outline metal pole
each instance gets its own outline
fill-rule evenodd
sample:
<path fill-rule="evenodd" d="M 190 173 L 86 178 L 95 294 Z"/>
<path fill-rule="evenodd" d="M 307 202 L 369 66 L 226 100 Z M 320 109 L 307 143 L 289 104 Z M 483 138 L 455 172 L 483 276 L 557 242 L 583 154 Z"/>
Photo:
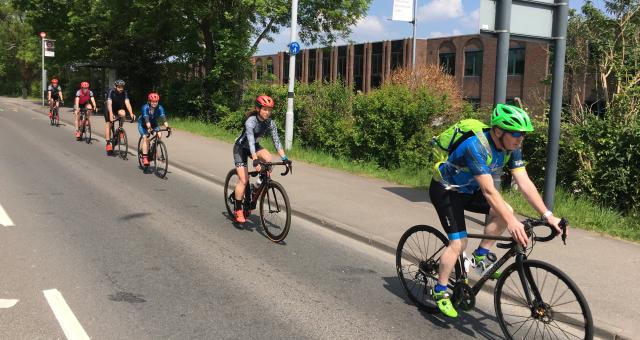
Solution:
<path fill-rule="evenodd" d="M 289 151 L 292 147 L 293 140 L 294 106 L 294 102 L 295 70 L 295 65 L 296 57 L 294 53 L 290 53 L 289 78 L 289 82 L 287 102 L 287 108 L 285 126 L 285 150 Z M 291 43 L 295 42 L 297 37 L 297 22 L 298 0 L 293 0 L 292 3 L 291 32 Z"/>
<path fill-rule="evenodd" d="M 41 63 L 42 69 L 41 90 L 42 104 L 43 107 L 44 105 L 44 94 L 46 87 L 45 71 L 44 62 L 44 38 L 41 38 L 41 51 L 42 59 Z"/>
<path fill-rule="evenodd" d="M 415 70 L 416 66 L 416 29 L 417 21 L 416 17 L 417 7 L 417 0 L 414 0 L 413 9 L 413 23 L 412 21 L 413 26 L 412 45 L 412 70 Z"/>
<path fill-rule="evenodd" d="M 547 149 L 547 155 L 545 171 L 544 198 L 544 202 L 548 209 L 553 209 L 559 148 L 560 128 L 560 118 L 562 107 L 563 87 L 566 49 L 566 38 L 568 22 L 568 0 L 555 0 L 556 5 L 554 21 L 554 61 L 552 79 L 551 108 L 549 119 L 549 131 Z"/>
<path fill-rule="evenodd" d="M 494 105 L 500 103 L 505 103 L 506 99 L 508 60 L 509 50 L 510 28 L 511 12 L 512 0 L 498 0 L 496 4 L 496 14 L 495 31 L 497 35 L 496 68 L 495 75 L 494 100 Z"/>

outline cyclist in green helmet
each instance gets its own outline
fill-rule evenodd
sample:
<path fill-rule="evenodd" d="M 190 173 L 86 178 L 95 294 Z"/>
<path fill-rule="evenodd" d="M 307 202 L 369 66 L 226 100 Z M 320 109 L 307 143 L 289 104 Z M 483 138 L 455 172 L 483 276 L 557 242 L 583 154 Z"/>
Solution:
<path fill-rule="evenodd" d="M 450 241 L 440 258 L 438 282 L 432 289 L 431 293 L 441 312 L 448 317 L 457 317 L 457 312 L 452 304 L 447 291 L 448 279 L 460 254 L 467 248 L 467 236 L 464 210 L 488 215 L 489 219 L 484 231 L 484 235 L 501 235 L 506 228 L 514 239 L 525 247 L 529 242 L 522 223 L 514 216 L 513 209 L 504 200 L 499 191 L 495 188 L 492 175 L 499 174 L 504 166 L 508 166 L 519 189 L 531 206 L 543 216 L 560 234 L 559 219 L 546 207 L 539 193 L 527 173 L 522 156 L 521 145 L 526 133 L 534 131 L 528 113 L 518 107 L 499 103 L 493 110 L 491 121 L 491 129 L 483 134 L 470 136 L 458 146 L 439 167 L 442 179 L 432 179 L 429 192 L 431 200 Z M 473 253 L 471 260 L 477 267 L 487 269 L 492 265 L 493 256 L 488 256 L 495 241 L 484 239 Z"/>

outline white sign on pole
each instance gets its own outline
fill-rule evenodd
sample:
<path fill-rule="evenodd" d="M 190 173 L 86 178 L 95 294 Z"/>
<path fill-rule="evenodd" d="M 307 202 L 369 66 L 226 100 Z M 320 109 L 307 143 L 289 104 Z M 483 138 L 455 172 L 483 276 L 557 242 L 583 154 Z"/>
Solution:
<path fill-rule="evenodd" d="M 414 0 L 394 0 L 393 9 L 392 20 L 396 21 L 400 21 L 413 22 L 413 6 Z"/>
<path fill-rule="evenodd" d="M 55 55 L 55 40 L 45 39 L 44 40 L 45 48 L 44 52 L 44 56 L 47 57 L 54 57 Z"/>
<path fill-rule="evenodd" d="M 547 39 L 552 39 L 553 16 L 555 8 L 554 4 L 554 0 L 536 0 L 534 1 L 522 1 L 514 2 L 511 8 L 510 35 L 518 37 L 525 37 Z M 484 32 L 491 33 L 495 32 L 496 0 L 480 0 L 480 32 Z"/>

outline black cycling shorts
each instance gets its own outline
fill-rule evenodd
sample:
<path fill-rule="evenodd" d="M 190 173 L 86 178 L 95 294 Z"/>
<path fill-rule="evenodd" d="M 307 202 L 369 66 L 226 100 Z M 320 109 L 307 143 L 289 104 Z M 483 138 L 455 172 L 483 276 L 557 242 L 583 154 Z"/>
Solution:
<path fill-rule="evenodd" d="M 235 167 L 247 167 L 247 161 L 250 155 L 250 150 L 238 144 L 234 144 L 233 153 L 233 155 Z M 256 142 L 255 147 L 256 152 L 257 152 L 263 149 L 258 142 L 257 144 Z"/>
<path fill-rule="evenodd" d="M 471 194 L 460 193 L 453 190 L 446 190 L 443 185 L 435 180 L 432 180 L 429 191 L 430 199 L 438 214 L 441 223 L 450 241 L 467 237 L 466 224 L 464 210 L 484 214 L 489 214 L 490 206 L 486 200 L 481 190 L 477 190 L 475 193 Z"/>

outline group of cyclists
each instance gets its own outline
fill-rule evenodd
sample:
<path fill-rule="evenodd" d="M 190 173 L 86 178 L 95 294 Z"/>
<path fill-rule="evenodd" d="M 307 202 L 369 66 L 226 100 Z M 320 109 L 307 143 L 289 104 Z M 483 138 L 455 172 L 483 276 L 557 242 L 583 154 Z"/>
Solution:
<path fill-rule="evenodd" d="M 456 317 L 458 313 L 452 304 L 447 286 L 449 277 L 459 256 L 467 247 L 467 235 L 464 211 L 486 214 L 489 218 L 484 230 L 485 235 L 497 236 L 507 230 L 515 240 L 525 247 L 529 241 L 522 224 L 514 214 L 512 207 L 506 202 L 494 185 L 493 176 L 500 173 L 502 168 L 508 166 L 518 188 L 530 204 L 557 232 L 561 233 L 560 221 L 546 206 L 526 171 L 521 149 L 526 134 L 534 130 L 528 113 L 516 106 L 498 103 L 493 110 L 490 121 L 490 129 L 480 134 L 472 135 L 458 145 L 437 168 L 438 176 L 434 176 L 429 189 L 429 195 L 450 242 L 440 258 L 438 282 L 430 292 L 440 311 L 448 317 Z M 288 160 L 280 142 L 276 125 L 271 116 L 275 104 L 273 99 L 265 94 L 256 97 L 255 108 L 247 113 L 242 132 L 233 145 L 233 160 L 239 179 L 235 189 L 234 220 L 239 223 L 247 222 L 241 206 L 248 179 L 248 161 L 250 157 L 253 167 L 259 171 L 261 162 L 271 162 L 272 154 L 260 146 L 259 138 L 270 132 L 276 150 L 283 161 Z M 135 119 L 128 96 L 124 88 L 125 82 L 119 79 L 109 92 L 104 112 L 107 153 L 113 149 L 110 144 L 110 125 L 114 120 L 114 114 L 124 117 L 127 111 L 133 121 Z M 138 130 L 142 137 L 152 130 L 158 128 L 158 118 L 162 119 L 167 127 L 166 114 L 159 102 L 160 96 L 156 93 L 150 93 L 138 122 Z M 88 82 L 81 82 L 81 88 L 76 94 L 76 116 L 80 105 L 84 105 L 89 110 L 96 106 Z M 485 238 L 473 252 L 473 259 L 478 263 L 491 262 L 490 249 L 496 242 Z M 49 87 L 49 99 L 51 107 L 64 99 L 56 78 Z M 147 148 L 142 152 L 146 156 Z"/>
<path fill-rule="evenodd" d="M 125 89 L 125 82 L 119 79 L 114 82 L 113 87 L 109 89 L 106 99 L 103 113 L 105 121 L 105 135 L 106 145 L 105 147 L 107 155 L 111 155 L 113 151 L 113 142 L 111 137 L 112 125 L 115 121 L 115 114 L 124 119 L 127 112 L 132 122 L 136 119 L 127 93 Z M 161 120 L 164 127 L 168 129 L 170 128 L 163 105 L 159 104 L 160 96 L 157 92 L 152 92 L 147 95 L 147 102 L 141 109 L 141 114 L 138 120 L 138 131 L 143 139 L 142 150 L 142 162 L 144 166 L 149 166 L 148 148 L 148 135 L 153 131 L 159 131 L 160 127 L 159 121 Z M 75 119 L 75 136 L 78 141 L 81 137 L 80 128 L 80 111 L 82 107 L 89 113 L 87 117 L 91 117 L 91 114 L 97 107 L 93 91 L 90 88 L 90 84 L 86 81 L 82 81 L 75 95 L 74 111 Z M 62 89 L 57 78 L 53 78 L 47 90 L 48 92 L 47 96 L 49 105 L 49 117 L 51 117 L 54 109 L 64 104 L 64 98 L 62 93 Z"/>

